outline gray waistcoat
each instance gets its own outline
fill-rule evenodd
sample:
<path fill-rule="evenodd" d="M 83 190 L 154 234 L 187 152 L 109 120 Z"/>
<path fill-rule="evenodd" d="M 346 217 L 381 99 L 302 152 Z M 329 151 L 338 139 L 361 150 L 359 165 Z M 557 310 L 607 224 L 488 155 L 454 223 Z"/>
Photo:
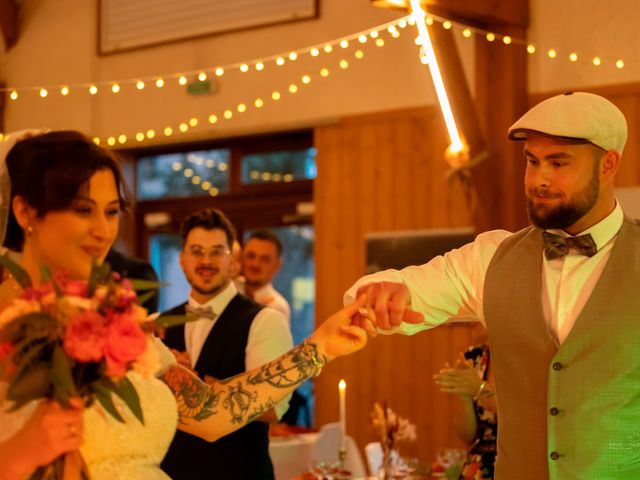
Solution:
<path fill-rule="evenodd" d="M 484 291 L 484 310 L 492 353 L 498 402 L 498 455 L 496 463 L 496 480 L 567 480 L 571 479 L 616 480 L 640 479 L 640 228 L 635 221 L 625 219 L 606 266 L 591 295 L 562 346 L 558 346 L 551 335 L 544 319 L 541 300 L 542 249 L 541 230 L 529 227 L 507 238 L 498 249 L 488 268 Z"/>

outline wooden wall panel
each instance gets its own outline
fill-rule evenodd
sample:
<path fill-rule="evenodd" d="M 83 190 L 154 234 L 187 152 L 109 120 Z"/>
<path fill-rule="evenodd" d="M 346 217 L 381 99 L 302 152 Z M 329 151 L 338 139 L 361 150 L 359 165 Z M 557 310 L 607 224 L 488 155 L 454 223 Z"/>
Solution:
<path fill-rule="evenodd" d="M 443 157 L 447 137 L 438 109 L 430 108 L 350 118 L 337 125 L 317 128 L 315 134 L 315 144 L 318 150 L 318 176 L 314 187 L 316 240 L 315 245 L 317 296 L 316 306 L 317 318 L 324 318 L 341 307 L 343 293 L 365 270 L 365 232 L 470 226 L 471 217 L 459 186 L 445 182 L 444 177 L 447 167 Z M 348 382 L 348 430 L 361 447 L 374 439 L 369 424 L 369 414 L 374 401 L 387 401 L 393 409 L 417 423 L 420 440 L 406 452 L 431 461 L 438 447 L 460 445 L 452 432 L 450 398 L 434 389 L 432 375 L 447 361 L 452 361 L 470 342 L 468 328 L 460 325 L 437 329 L 411 338 L 401 336 L 381 337 L 372 340 L 368 348 L 349 358 L 336 360 L 316 381 L 316 424 L 321 425 L 338 419 L 337 383 L 343 376 Z"/>

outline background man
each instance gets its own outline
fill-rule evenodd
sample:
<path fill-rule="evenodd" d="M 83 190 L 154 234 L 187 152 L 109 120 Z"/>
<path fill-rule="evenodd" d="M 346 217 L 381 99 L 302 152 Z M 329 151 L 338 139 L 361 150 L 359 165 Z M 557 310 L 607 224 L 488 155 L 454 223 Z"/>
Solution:
<path fill-rule="evenodd" d="M 346 294 L 351 298 L 357 290 L 369 292 L 368 306 L 357 321 L 371 326 L 373 320 L 382 329 L 396 328 L 411 334 L 442 323 L 452 316 L 475 316 L 487 326 L 498 401 L 498 454 L 494 471 L 496 480 L 593 479 L 622 480 L 640 477 L 640 465 L 637 445 L 640 403 L 640 297 L 637 293 L 640 277 L 640 225 L 625 217 L 615 198 L 614 182 L 627 136 L 627 122 L 619 109 L 605 98 L 589 93 L 569 93 L 546 100 L 530 110 L 509 129 L 510 140 L 523 140 L 526 161 L 525 186 L 528 212 L 533 225 L 513 234 L 505 231 L 482 232 L 475 241 L 418 267 L 382 272 L 361 279 Z"/>
<path fill-rule="evenodd" d="M 278 237 L 272 232 L 268 230 L 259 230 L 252 233 L 242 251 L 242 270 L 245 281 L 245 293 L 258 303 L 280 311 L 290 323 L 291 319 L 290 307 L 288 302 L 280 293 L 276 291 L 272 284 L 273 279 L 280 269 L 282 264 L 281 258 L 282 250 L 282 245 Z"/>
<path fill-rule="evenodd" d="M 199 315 L 199 319 L 180 326 L 167 328 L 165 343 L 178 352 L 178 360 L 192 369 L 201 377 L 226 378 L 269 362 L 292 348 L 292 341 L 287 322 L 281 313 L 258 304 L 238 293 L 230 275 L 232 261 L 231 250 L 236 231 L 224 214 L 216 209 L 204 209 L 186 218 L 182 226 L 183 250 L 180 255 L 180 264 L 192 289 L 187 302 L 166 313 L 173 315 L 189 312 Z M 268 451 L 268 424 L 264 421 L 276 421 L 287 410 L 288 402 L 284 401 L 265 412 L 254 412 L 262 415 L 260 419 L 213 443 L 208 443 L 198 438 L 178 432 L 161 466 L 173 480 L 190 480 L 218 478 L 257 480 L 274 478 L 273 468 Z"/>

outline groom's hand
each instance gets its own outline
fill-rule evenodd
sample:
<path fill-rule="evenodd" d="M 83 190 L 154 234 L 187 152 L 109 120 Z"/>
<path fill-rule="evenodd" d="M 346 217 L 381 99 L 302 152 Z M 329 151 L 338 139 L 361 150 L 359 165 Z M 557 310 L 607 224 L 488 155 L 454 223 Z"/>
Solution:
<path fill-rule="evenodd" d="M 355 316 L 354 323 L 366 329 L 369 334 L 375 335 L 375 326 L 383 330 L 388 330 L 399 325 L 403 322 L 415 324 L 423 323 L 424 319 L 422 314 L 408 308 L 410 297 L 407 287 L 403 283 L 389 282 L 375 282 L 360 287 L 357 292 L 357 298 L 366 293 L 367 299 L 365 308 Z"/>

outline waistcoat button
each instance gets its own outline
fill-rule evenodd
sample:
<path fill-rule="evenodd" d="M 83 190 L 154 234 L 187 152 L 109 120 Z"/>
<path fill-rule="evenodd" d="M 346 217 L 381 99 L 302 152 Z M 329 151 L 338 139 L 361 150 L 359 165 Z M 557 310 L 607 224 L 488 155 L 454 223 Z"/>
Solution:
<path fill-rule="evenodd" d="M 561 370 L 563 367 L 562 363 L 558 362 L 554 362 L 552 366 L 553 369 L 557 371 Z"/>
<path fill-rule="evenodd" d="M 552 407 L 549 411 L 550 415 L 555 416 L 559 414 L 559 409 L 555 407 Z"/>
<path fill-rule="evenodd" d="M 550 453 L 550 458 L 553 460 L 557 460 L 560 456 L 557 451 L 554 451 Z"/>

